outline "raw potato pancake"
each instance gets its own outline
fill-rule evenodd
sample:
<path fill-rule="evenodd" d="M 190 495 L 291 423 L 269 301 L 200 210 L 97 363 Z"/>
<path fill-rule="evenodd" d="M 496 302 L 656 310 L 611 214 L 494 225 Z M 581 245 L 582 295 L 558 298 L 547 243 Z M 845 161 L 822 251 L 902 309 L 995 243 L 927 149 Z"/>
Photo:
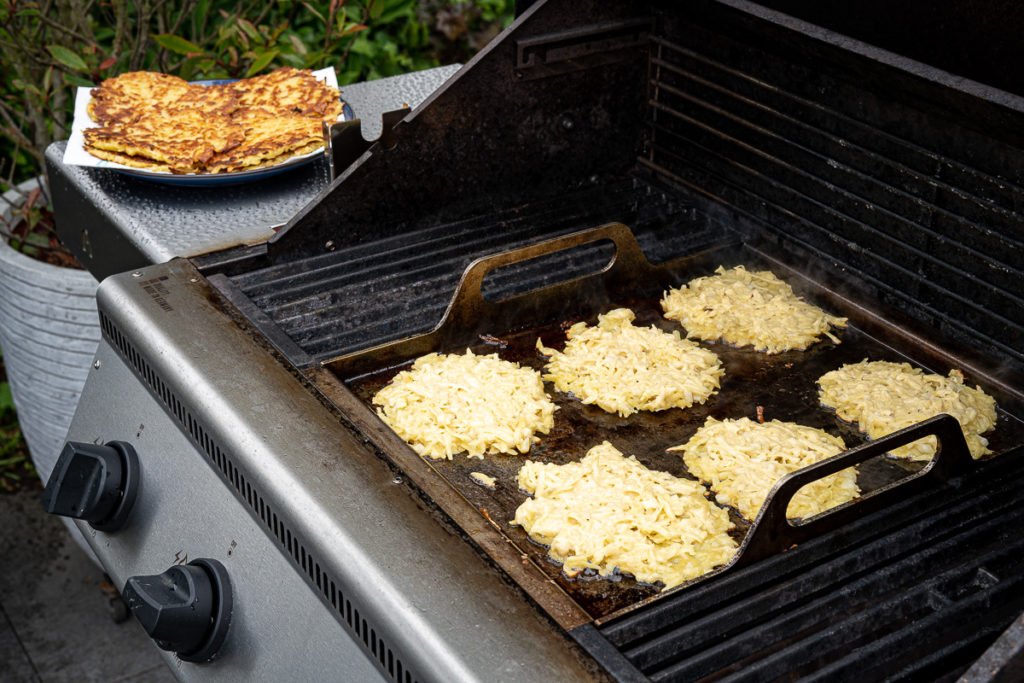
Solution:
<path fill-rule="evenodd" d="M 737 545 L 727 532 L 734 527 L 726 510 L 705 499 L 706 490 L 697 482 L 646 468 L 632 456 L 627 458 L 607 441 L 589 450 L 580 462 L 562 465 L 527 462 L 518 473 L 518 486 L 535 497 L 526 500 L 516 511 L 514 523 L 524 528 L 532 540 L 549 547 L 548 556 L 563 564 L 563 570 L 570 578 L 589 568 L 607 579 L 617 571 L 631 574 L 639 581 L 650 583 L 663 582 L 665 590 L 702 575 L 734 557 Z"/>
<path fill-rule="evenodd" d="M 545 347 L 538 338 L 537 349 L 549 358 L 544 379 L 553 382 L 558 391 L 572 394 L 585 404 L 595 404 L 604 410 L 625 417 L 642 410 L 659 411 L 676 407 L 685 408 L 704 401 L 717 390 L 724 371 L 715 354 L 680 336 L 678 332 L 668 333 L 654 327 L 644 328 L 633 326 L 634 314 L 630 309 L 620 308 L 599 316 L 595 328 L 579 322 L 568 329 L 566 344 L 562 352 Z"/>
<path fill-rule="evenodd" d="M 865 360 L 859 363 L 845 365 L 822 376 L 818 381 L 821 403 L 835 410 L 838 416 L 844 420 L 858 423 L 860 429 L 874 440 L 942 413 L 948 413 L 959 421 L 971 454 L 975 459 L 989 452 L 988 442 L 981 434 L 994 428 L 996 420 L 995 400 L 978 387 L 974 388 L 964 385 L 963 373 L 954 368 L 947 377 L 927 373 L 906 363 Z M 892 456 L 914 460 L 930 460 L 935 454 L 937 444 L 935 436 L 929 436 L 891 451 Z"/>
<path fill-rule="evenodd" d="M 752 521 L 757 515 L 772 487 L 785 475 L 845 451 L 843 440 L 818 429 L 794 423 L 775 420 L 761 424 L 748 418 L 719 420 L 709 417 L 686 444 L 668 449 L 681 452 L 688 470 L 715 491 L 717 503 L 734 507 L 748 520 Z M 849 468 L 802 487 L 791 500 L 786 512 L 788 518 L 807 518 L 851 500 L 860 495 L 856 468 Z"/>
<path fill-rule="evenodd" d="M 840 340 L 830 332 L 830 326 L 845 327 L 847 319 L 830 315 L 796 296 L 789 285 L 769 271 L 747 271 L 743 265 L 727 270 L 720 265 L 714 276 L 696 278 L 680 288 L 667 291 L 661 302 L 666 317 L 680 322 L 689 336 L 708 341 L 720 340 L 739 347 L 751 346 L 756 350 L 772 354 L 790 350 L 804 350 L 824 335 L 837 344 Z"/>
<path fill-rule="evenodd" d="M 338 90 L 316 80 L 310 71 L 284 67 L 267 74 L 227 84 L 195 85 L 173 76 L 148 72 L 132 72 L 107 80 L 91 91 L 89 115 L 100 127 L 83 130 L 85 149 L 95 156 L 134 167 L 181 174 L 234 172 L 276 165 L 295 156 L 314 151 L 322 146 L 322 121 L 336 121 L 343 109 Z"/>
<path fill-rule="evenodd" d="M 486 454 L 507 453 L 527 453 L 537 439 L 536 433 L 548 433 L 553 425 L 554 404 L 544 390 L 539 372 L 502 359 L 495 354 L 478 356 L 467 350 L 465 355 L 428 354 L 416 360 L 410 369 L 401 372 L 371 399 L 380 418 L 411 446 L 418 454 L 435 459 L 452 459 L 455 454 L 465 451 L 470 457 L 481 458 Z"/>

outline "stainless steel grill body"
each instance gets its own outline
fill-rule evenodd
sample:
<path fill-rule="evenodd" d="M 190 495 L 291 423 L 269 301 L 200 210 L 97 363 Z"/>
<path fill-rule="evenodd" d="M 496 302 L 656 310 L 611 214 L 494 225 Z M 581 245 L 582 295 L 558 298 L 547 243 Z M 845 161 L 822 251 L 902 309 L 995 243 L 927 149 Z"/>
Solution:
<path fill-rule="evenodd" d="M 589 678 L 570 640 L 534 609 L 454 529 L 440 525 L 402 477 L 379 459 L 272 355 L 232 322 L 215 303 L 208 286 L 188 262 L 178 261 L 107 279 L 101 286 L 98 300 L 106 344 L 101 350 L 68 439 L 84 441 L 128 440 L 139 453 L 144 478 L 136 510 L 127 529 L 110 534 L 91 531 L 89 540 L 119 586 L 131 574 L 153 574 L 185 557 L 209 557 L 223 561 L 237 585 L 235 622 L 222 655 L 211 665 L 171 661 L 183 678 L 221 677 L 225 680 L 366 680 L 367 670 L 397 681 L 541 680 L 553 674 L 566 681 Z"/>
<path fill-rule="evenodd" d="M 1024 388 L 1024 228 L 1024 98 L 871 45 L 872 26 L 845 36 L 745 0 L 633 3 L 538 1 L 503 35 L 351 166 L 268 243 L 119 275 L 100 286 L 103 335 L 125 364 L 118 380 L 145 385 L 172 425 L 193 444 L 186 461 L 220 481 L 292 569 L 287 584 L 300 580 L 380 674 L 394 680 L 691 679 L 714 674 L 756 679 L 761 671 L 816 677 L 956 676 L 1020 607 L 1024 544 L 1015 533 L 1024 508 L 1021 429 Z M 660 266 L 732 244 L 786 269 L 847 313 L 878 355 L 901 357 L 934 371 L 959 367 L 1000 398 L 1000 460 L 844 524 L 746 568 L 594 620 L 495 528 L 475 503 L 397 439 L 353 394 L 341 367 L 346 355 L 429 331 L 446 310 L 467 266 L 482 256 L 502 254 L 614 221 L 628 224 L 646 258 Z M 601 269 L 610 255 L 596 243 L 593 250 L 524 264 L 479 283 L 481 296 L 533 305 L 527 294 Z M 161 558 L 178 549 L 222 558 L 226 531 L 193 533 L 197 549 L 181 548 L 183 535 L 126 531 L 115 574 L 162 569 L 133 564 L 132 549 Z M 459 325 L 428 338 L 428 350 L 452 350 L 484 331 L 466 314 Z M 126 439 L 126 433 L 95 434 L 101 406 L 82 406 L 74 431 L 83 440 Z M 610 289 L 565 289 L 588 303 L 573 315 L 592 315 Z M 267 648 L 280 636 L 269 627 L 231 636 Z M 144 464 L 162 452 L 128 419 Z M 244 666 L 241 641 L 231 641 L 217 667 Z M 934 56 L 938 32 L 907 46 L 910 56 Z M 815 413 L 813 378 L 805 378 L 800 410 Z M 904 569 L 918 579 L 909 587 L 884 578 Z M 999 69 L 998 85 L 1017 88 L 1016 74 Z M 97 534 L 98 551 L 121 543 Z M 769 3 L 810 13 L 800 1 Z M 240 614 L 257 599 L 240 593 Z M 849 615 L 821 607 L 851 604 Z"/>
<path fill-rule="evenodd" d="M 350 634 L 320 606 L 319 601 L 274 544 L 253 522 L 243 503 L 225 494 L 223 479 L 210 468 L 195 466 L 203 458 L 195 442 L 168 417 L 167 409 L 147 388 L 126 360 L 106 342 L 102 343 L 67 438 L 88 443 L 123 439 L 127 435 L 142 457 L 141 501 L 128 528 L 115 534 L 98 532 L 80 521 L 80 529 L 116 586 L 122 587 L 130 576 L 153 574 L 198 557 L 214 557 L 227 566 L 236 595 L 230 636 L 217 662 L 200 666 L 186 662 L 171 653 L 162 652 L 169 667 L 182 680 L 250 681 L 255 680 L 385 680 Z"/>

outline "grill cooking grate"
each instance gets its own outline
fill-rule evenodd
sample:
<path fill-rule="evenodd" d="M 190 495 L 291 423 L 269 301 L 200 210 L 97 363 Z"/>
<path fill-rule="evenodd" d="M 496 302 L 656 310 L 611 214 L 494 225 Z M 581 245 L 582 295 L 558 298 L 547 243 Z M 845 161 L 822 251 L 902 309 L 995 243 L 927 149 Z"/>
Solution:
<path fill-rule="evenodd" d="M 1024 538 L 1016 531 L 1024 521 L 1024 466 L 1019 453 L 1006 455 L 942 491 L 915 496 L 883 512 L 865 517 L 838 535 L 811 541 L 752 568 L 679 594 L 599 627 L 599 633 L 652 681 L 717 679 L 738 680 L 806 677 L 810 680 L 855 681 L 914 676 L 931 680 L 957 674 L 967 667 L 1024 607 L 1024 577 L 1018 571 L 1024 559 Z"/>
<path fill-rule="evenodd" d="M 720 228 L 715 229 L 686 203 L 639 180 L 629 180 L 599 191 L 584 191 L 574 197 L 533 205 L 495 216 L 441 226 L 366 245 L 342 246 L 327 254 L 231 276 L 229 286 L 237 289 L 308 355 L 321 360 L 429 330 L 441 319 L 463 271 L 475 258 L 534 242 L 540 237 L 556 236 L 615 220 L 625 221 L 636 231 L 638 240 L 652 262 L 664 261 L 723 239 Z M 490 297 L 505 297 L 598 269 L 608 261 L 610 249 L 597 247 L 557 261 L 536 264 L 495 276 L 487 282 L 483 292 Z"/>
<path fill-rule="evenodd" d="M 778 26 L 731 24 L 720 10 L 681 26 L 677 17 L 664 18 L 668 35 L 685 34 L 685 42 L 653 37 L 649 75 L 651 146 L 641 162 L 669 181 L 688 186 L 763 222 L 752 229 L 777 231 L 841 267 L 872 275 L 876 300 L 900 309 L 949 336 L 976 344 L 1024 369 L 1024 300 L 1019 289 L 1024 277 L 1024 236 L 1020 211 L 1024 204 L 1024 156 L 1013 142 L 996 137 L 1017 135 L 1012 127 L 981 127 L 978 122 L 1012 114 L 992 103 L 969 99 L 944 85 L 894 75 L 883 66 L 820 46 L 791 47 L 792 37 Z M 1017 129 L 1024 121 L 1019 112 L 1014 112 Z"/>

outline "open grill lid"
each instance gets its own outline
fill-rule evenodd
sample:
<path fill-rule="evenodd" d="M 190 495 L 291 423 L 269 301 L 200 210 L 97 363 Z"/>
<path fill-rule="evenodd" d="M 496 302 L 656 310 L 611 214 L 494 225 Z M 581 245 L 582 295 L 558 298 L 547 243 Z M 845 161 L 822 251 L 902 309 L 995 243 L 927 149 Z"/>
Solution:
<path fill-rule="evenodd" d="M 907 312 L 908 316 L 980 350 L 993 361 L 989 372 L 1010 386 L 1024 385 L 1024 305 L 1017 293 L 1024 256 L 1021 222 L 1024 188 L 1024 99 L 747 2 L 708 0 L 686 3 L 577 3 L 552 0 L 534 4 L 505 32 L 398 125 L 383 144 L 373 146 L 268 244 L 265 256 L 247 261 L 244 290 L 260 288 L 262 273 L 283 292 L 291 291 L 272 267 L 310 274 L 327 272 L 363 245 L 416 248 L 417 235 L 485 216 L 494 216 L 492 253 L 502 250 L 501 233 L 532 207 L 602 193 L 641 172 L 677 190 L 714 225 L 800 244 L 821 257 L 824 267 L 865 273 L 870 296 Z M 1016 71 L 996 58 L 1020 46 L 986 47 L 985 23 L 954 25 L 958 39 L 978 46 L 963 57 L 964 73 L 981 74 L 980 63 L 1010 79 Z M 931 32 L 905 34 L 910 55 L 933 56 L 956 11 L 922 1 L 913 5 L 931 18 Z M 329 292 L 306 288 L 291 301 L 276 297 L 266 305 L 301 310 L 318 319 L 337 314 L 317 309 Z M 888 14 L 850 24 L 856 37 L 891 46 Z M 539 237 L 558 233 L 549 213 L 531 217 Z M 1023 9 L 995 2 L 1009 26 L 1022 24 Z M 349 350 L 337 347 L 309 354 L 319 360 Z M 620 213 L 575 226 L 579 229 L 626 217 Z M 275 325 L 281 322 L 274 311 L 264 311 Z M 469 260 L 452 263 L 461 272 Z"/>
<path fill-rule="evenodd" d="M 855 82 L 862 79 L 885 96 L 885 103 L 922 103 L 944 107 L 943 116 L 1019 148 L 1024 137 L 1018 124 L 1024 80 L 1018 65 L 1024 58 L 1024 47 L 1017 38 L 1024 27 L 1024 9 L 1018 3 L 990 0 L 967 7 L 921 0 L 894 5 L 877 0 L 858 4 L 801 0 L 770 0 L 757 4 L 743 0 L 700 0 L 681 6 L 660 2 L 573 2 L 542 0 L 533 3 L 507 32 L 489 44 L 458 73 L 393 128 L 384 145 L 376 145 L 292 221 L 270 243 L 274 259 L 322 253 L 334 246 L 382 237 L 483 212 L 493 212 L 625 176 L 649 150 L 649 116 L 642 115 L 651 102 L 651 47 L 666 39 L 688 49 L 690 22 L 736 35 L 736 43 L 756 49 L 766 46 L 798 63 L 813 62 Z M 1019 179 L 1020 166 L 1008 155 L 997 154 L 983 165 L 1017 171 L 1008 177 Z M 937 121 L 922 121 L 923 126 L 956 135 Z M 785 80 L 802 77 L 794 73 L 778 76 Z M 943 144 L 978 144 L 945 139 Z"/>
<path fill-rule="evenodd" d="M 488 214 L 587 186 L 597 186 L 627 175 L 635 163 L 642 137 L 650 9 L 644 4 L 587 2 L 537 3 L 520 16 L 511 30 L 488 45 L 451 79 L 394 127 L 388 138 L 389 150 L 378 143 L 271 241 L 268 249 L 274 262 L 322 253 L 336 247 L 376 240 L 472 215 Z"/>

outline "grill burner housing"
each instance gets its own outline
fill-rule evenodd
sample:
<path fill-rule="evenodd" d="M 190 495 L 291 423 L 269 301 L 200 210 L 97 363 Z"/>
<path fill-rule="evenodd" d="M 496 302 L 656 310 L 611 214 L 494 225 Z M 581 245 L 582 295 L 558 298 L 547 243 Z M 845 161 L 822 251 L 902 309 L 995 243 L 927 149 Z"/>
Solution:
<path fill-rule="evenodd" d="M 243 324 L 254 329 L 364 443 L 401 471 L 462 530 L 477 526 L 464 498 L 376 424 L 334 371 L 346 356 L 429 331 L 441 320 L 467 267 L 477 259 L 618 220 L 630 227 L 649 262 L 667 264 L 736 244 L 790 268 L 854 310 L 858 326 L 880 345 L 933 370 L 959 367 L 997 397 L 1012 441 L 990 462 L 744 568 L 579 624 L 579 613 L 554 611 L 528 586 L 523 587 L 613 678 L 661 680 L 798 676 L 841 681 L 911 676 L 942 679 L 959 676 L 1023 609 L 1024 546 L 1016 532 L 1024 511 L 1024 445 L 1019 438 L 1024 397 L 1024 227 L 1024 104 L 1010 68 L 984 69 L 1000 53 L 989 46 L 958 62 L 951 52 L 930 65 L 912 60 L 939 57 L 936 28 L 902 50 L 888 37 L 884 12 L 867 24 L 837 13 L 827 29 L 743 0 L 696 0 L 686 3 L 537 2 L 509 30 L 392 131 L 393 147 L 374 146 L 268 244 L 193 260 Z M 495 301 L 524 296 L 601 270 L 615 249 L 600 241 L 493 272 L 481 285 L 484 297 Z M 484 529 L 466 534 L 511 575 L 503 539 Z M 985 24 L 956 24 L 962 45 L 983 44 Z M 815 19 L 814 3 L 778 2 L 777 6 Z M 934 26 L 941 25 L 942 7 L 919 1 Z M 962 78 L 992 73 L 987 85 Z"/>

